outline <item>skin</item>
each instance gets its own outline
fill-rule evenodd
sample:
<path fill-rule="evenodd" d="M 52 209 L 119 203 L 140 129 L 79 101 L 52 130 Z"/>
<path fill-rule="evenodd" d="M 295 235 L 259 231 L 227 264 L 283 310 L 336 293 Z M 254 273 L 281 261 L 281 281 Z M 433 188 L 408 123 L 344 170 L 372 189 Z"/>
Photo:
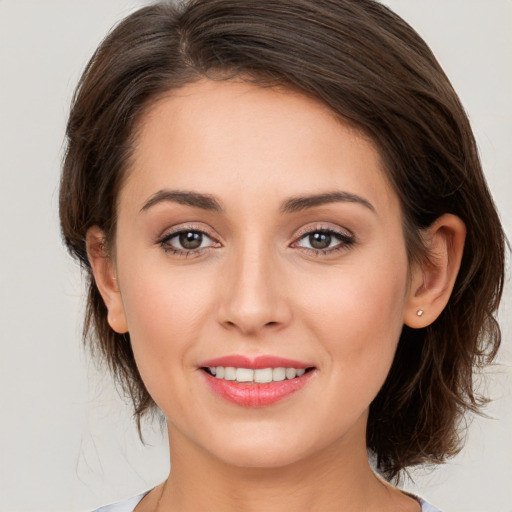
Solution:
<path fill-rule="evenodd" d="M 167 418 L 173 470 L 166 482 L 151 492 L 135 510 L 275 511 L 284 510 L 335 511 L 419 511 L 419 503 L 377 478 L 368 465 L 365 441 L 368 408 L 388 374 L 403 324 L 421 328 L 436 319 L 448 300 L 461 259 L 465 228 L 458 218 L 444 215 L 424 234 L 425 244 L 436 257 L 428 265 L 408 267 L 399 200 L 382 170 L 379 155 L 372 142 L 334 116 L 322 105 L 295 92 L 261 88 L 238 81 L 214 82 L 202 79 L 157 101 L 145 115 L 137 135 L 134 155 L 120 194 L 114 255 L 102 251 L 103 233 L 96 227 L 89 231 L 87 241 L 95 278 L 109 311 L 109 323 L 116 332 L 129 332 L 138 368 L 150 394 Z M 240 407 L 215 395 L 204 383 L 200 362 L 229 354 L 257 355 L 269 354 L 307 362 L 316 368 L 306 387 L 275 405 L 259 408 Z M 154 198 L 161 191 L 186 191 L 213 196 L 221 211 L 183 204 L 174 196 Z M 292 198 L 331 193 L 345 194 L 341 199 L 285 212 L 282 207 Z M 204 233 L 200 249 L 185 251 L 174 233 L 180 229 Z M 332 229 L 331 244 L 325 251 L 313 251 L 309 234 Z"/>

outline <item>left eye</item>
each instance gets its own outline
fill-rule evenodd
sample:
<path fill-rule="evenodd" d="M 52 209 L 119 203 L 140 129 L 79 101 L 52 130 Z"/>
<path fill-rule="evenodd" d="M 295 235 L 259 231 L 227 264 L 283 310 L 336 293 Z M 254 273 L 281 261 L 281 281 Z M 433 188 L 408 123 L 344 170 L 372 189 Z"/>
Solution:
<path fill-rule="evenodd" d="M 332 249 L 339 246 L 349 244 L 353 241 L 351 237 L 337 233 L 333 231 L 323 230 L 319 230 L 317 231 L 311 232 L 301 237 L 297 244 L 300 247 L 316 250 L 323 250 Z"/>
<path fill-rule="evenodd" d="M 213 240 L 203 232 L 195 230 L 185 230 L 183 231 L 177 232 L 166 237 L 161 241 L 161 244 L 170 248 L 179 250 L 190 251 L 195 250 L 214 245 Z"/>

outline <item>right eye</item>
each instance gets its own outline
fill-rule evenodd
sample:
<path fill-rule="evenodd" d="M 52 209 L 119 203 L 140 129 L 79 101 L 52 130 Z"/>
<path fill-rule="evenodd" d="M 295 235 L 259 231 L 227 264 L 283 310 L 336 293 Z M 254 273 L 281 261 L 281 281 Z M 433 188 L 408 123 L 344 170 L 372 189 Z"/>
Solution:
<path fill-rule="evenodd" d="M 201 251 L 203 249 L 219 245 L 205 233 L 203 231 L 190 229 L 183 229 L 169 234 L 163 237 L 158 243 L 166 250 L 174 253 L 187 254 Z"/>

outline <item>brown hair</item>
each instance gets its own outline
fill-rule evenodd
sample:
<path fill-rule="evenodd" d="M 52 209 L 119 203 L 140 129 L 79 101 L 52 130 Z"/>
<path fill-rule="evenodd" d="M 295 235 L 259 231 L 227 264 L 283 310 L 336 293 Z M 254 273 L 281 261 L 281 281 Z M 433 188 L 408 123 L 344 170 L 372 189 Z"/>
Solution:
<path fill-rule="evenodd" d="M 138 10 L 119 24 L 102 43 L 87 66 L 77 88 L 67 128 L 68 143 L 60 189 L 60 216 L 65 242 L 71 253 L 81 261 L 90 281 L 84 335 L 99 352 L 133 400 L 137 421 L 154 406 L 137 370 L 128 336 L 116 334 L 108 325 L 106 308 L 92 277 L 85 246 L 85 234 L 92 225 L 100 226 L 110 242 L 116 226 L 116 201 L 130 154 L 139 118 L 160 95 L 203 77 L 221 80 L 236 76 L 266 86 L 278 85 L 294 88 L 325 103 L 331 110 L 368 135 L 378 146 L 387 174 L 401 201 L 407 246 L 411 260 L 425 256 L 419 232 L 444 213 L 454 213 L 466 223 L 467 238 L 460 272 L 447 308 L 431 326 L 416 330 L 404 327 L 389 376 L 370 408 L 367 436 L 368 448 L 376 454 L 378 469 L 390 479 L 408 466 L 444 460 L 457 452 L 461 444 L 460 421 L 467 410 L 476 412 L 485 400 L 475 393 L 474 372 L 493 360 L 500 343 L 500 330 L 493 316 L 500 301 L 504 274 L 504 235 L 479 162 L 475 141 L 467 118 L 455 92 L 427 45 L 407 23 L 375 0 L 194 0 L 177 5 L 164 2 Z"/>

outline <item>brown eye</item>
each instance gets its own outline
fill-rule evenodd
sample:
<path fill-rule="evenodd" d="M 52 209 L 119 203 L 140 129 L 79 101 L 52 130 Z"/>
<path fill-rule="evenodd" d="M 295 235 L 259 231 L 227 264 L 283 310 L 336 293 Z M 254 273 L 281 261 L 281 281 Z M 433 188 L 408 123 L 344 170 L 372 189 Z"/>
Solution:
<path fill-rule="evenodd" d="M 316 232 L 309 235 L 309 243 L 312 248 L 321 250 L 326 249 L 330 247 L 332 241 L 332 237 L 330 233 L 320 232 Z"/>
<path fill-rule="evenodd" d="M 178 235 L 179 243 L 183 249 L 192 250 L 199 248 L 203 242 L 203 233 L 195 231 L 188 231 L 182 232 Z"/>
<path fill-rule="evenodd" d="M 346 249 L 354 243 L 354 236 L 328 229 L 317 229 L 303 235 L 298 241 L 294 243 L 294 246 L 325 254 L 329 253 L 333 253 L 339 250 Z"/>
<path fill-rule="evenodd" d="M 199 230 L 183 229 L 167 235 L 158 242 L 166 252 L 170 252 L 184 254 L 199 252 L 203 249 L 210 247 L 216 247 L 220 245 L 205 233 Z"/>

